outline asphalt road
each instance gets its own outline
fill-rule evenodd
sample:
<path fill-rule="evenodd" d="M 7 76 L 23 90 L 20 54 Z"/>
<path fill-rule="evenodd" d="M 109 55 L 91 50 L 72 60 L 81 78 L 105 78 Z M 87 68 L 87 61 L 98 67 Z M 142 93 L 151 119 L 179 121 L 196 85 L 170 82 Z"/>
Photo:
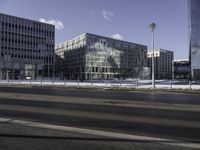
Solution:
<path fill-rule="evenodd" d="M 184 142 L 200 143 L 200 95 L 175 93 L 143 92 L 119 91 L 80 89 L 68 89 L 29 87 L 25 88 L 19 87 L 0 87 L 0 118 L 9 118 L 39 122 L 57 125 L 76 127 L 80 128 L 128 134 L 176 140 Z M 77 149 L 90 146 L 90 149 L 94 149 L 94 145 L 97 144 L 96 149 L 140 149 L 141 142 L 119 141 L 106 140 L 100 141 L 91 140 L 86 140 L 71 141 L 70 147 L 71 146 L 73 150 L 77 145 Z M 142 143 L 143 149 L 152 147 L 152 149 L 169 149 L 169 145 L 162 145 L 149 142 L 150 143 Z M 57 143 L 57 145 L 61 145 L 61 147 L 65 147 L 61 141 L 66 141 L 68 139 L 56 139 L 62 143 Z M 35 143 L 40 142 L 47 143 L 53 139 L 42 141 L 35 138 Z M 20 142 L 19 138 L 15 137 L 9 137 L 10 139 L 14 139 L 16 144 Z M 1 127 L 0 129 L 0 142 L 6 134 L 1 134 Z M 27 143 L 31 139 L 29 138 L 21 137 Z M 80 144 L 76 145 L 71 143 L 77 142 Z M 183 149 L 178 147 L 172 147 L 175 149 Z M 54 143 L 55 149 L 59 149 Z"/>

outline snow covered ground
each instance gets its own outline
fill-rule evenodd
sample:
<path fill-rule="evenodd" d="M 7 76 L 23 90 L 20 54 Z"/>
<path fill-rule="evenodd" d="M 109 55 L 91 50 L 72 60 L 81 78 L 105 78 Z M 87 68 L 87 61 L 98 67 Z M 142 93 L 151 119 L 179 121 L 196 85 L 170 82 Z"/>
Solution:
<path fill-rule="evenodd" d="M 152 89 L 151 80 L 138 80 L 136 79 L 131 81 L 132 80 L 127 81 L 123 80 L 123 81 L 86 81 L 82 82 L 78 81 L 62 81 L 58 80 L 54 81 L 50 80 L 0 80 L 0 84 L 3 85 L 35 85 L 48 86 L 52 86 L 73 87 L 92 87 L 111 88 L 120 88 L 118 87 L 127 88 L 131 88 L 148 89 Z M 200 84 L 199 84 L 192 82 L 191 85 L 186 81 L 173 81 L 161 80 L 157 80 L 156 83 L 156 89 L 187 89 L 200 90 Z"/>

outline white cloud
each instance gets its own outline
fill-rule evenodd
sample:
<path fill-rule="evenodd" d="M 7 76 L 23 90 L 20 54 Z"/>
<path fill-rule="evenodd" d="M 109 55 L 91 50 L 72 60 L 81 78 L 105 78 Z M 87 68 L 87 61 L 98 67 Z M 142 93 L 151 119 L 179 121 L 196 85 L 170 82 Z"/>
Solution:
<path fill-rule="evenodd" d="M 102 17 L 103 15 L 104 19 L 109 20 L 112 19 L 110 18 L 114 16 L 114 13 L 110 11 L 104 10 L 102 10 Z"/>
<path fill-rule="evenodd" d="M 55 20 L 53 19 L 47 20 L 43 18 L 39 18 L 39 21 L 45 23 L 51 24 L 55 26 L 56 29 L 60 30 L 64 29 L 64 24 L 59 20 Z"/>
<path fill-rule="evenodd" d="M 119 34 L 115 34 L 111 36 L 113 37 L 111 38 L 119 40 L 123 40 L 125 38 L 121 35 Z"/>

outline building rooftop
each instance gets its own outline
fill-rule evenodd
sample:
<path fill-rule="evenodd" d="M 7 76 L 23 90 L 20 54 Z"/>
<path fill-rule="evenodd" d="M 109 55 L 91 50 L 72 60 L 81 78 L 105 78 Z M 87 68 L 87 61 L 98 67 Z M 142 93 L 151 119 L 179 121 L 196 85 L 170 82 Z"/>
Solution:
<path fill-rule="evenodd" d="M 155 49 L 155 51 L 157 51 L 168 52 L 173 53 L 173 51 L 169 50 L 167 50 L 159 48 L 160 49 Z M 154 51 L 150 50 L 149 49 L 148 53 L 152 53 Z"/>
<path fill-rule="evenodd" d="M 174 62 L 179 62 L 188 61 L 189 63 L 189 59 L 175 59 Z"/>
<path fill-rule="evenodd" d="M 11 15 L 7 14 L 0 13 L 0 15 L 8 16 L 9 17 L 13 17 L 19 19 L 21 19 L 27 21 L 32 21 L 32 22 L 44 24 L 49 25 L 55 27 L 53 24 L 51 24 L 38 21 L 40 20 L 36 21 L 38 20 L 29 19 L 21 17 Z"/>
<path fill-rule="evenodd" d="M 127 41 L 116 39 L 109 37 L 104 36 L 91 33 L 86 32 L 84 33 L 79 35 L 69 40 L 62 42 L 56 45 L 59 46 L 64 44 L 68 44 L 67 43 L 77 39 L 78 38 L 85 35 L 89 35 L 98 37 L 112 40 L 123 42 L 130 44 L 133 44 L 141 46 L 148 47 L 145 45 L 139 44 Z"/>

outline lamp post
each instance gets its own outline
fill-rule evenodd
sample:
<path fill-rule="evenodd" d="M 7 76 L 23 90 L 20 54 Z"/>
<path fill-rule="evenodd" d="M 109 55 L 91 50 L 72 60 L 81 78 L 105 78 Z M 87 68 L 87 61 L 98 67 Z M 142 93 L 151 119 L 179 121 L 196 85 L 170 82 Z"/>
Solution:
<path fill-rule="evenodd" d="M 154 48 L 155 42 L 154 37 L 154 33 L 156 26 L 156 25 L 154 22 L 149 25 L 149 26 L 152 33 L 152 51 L 153 49 L 152 56 L 152 88 L 155 88 L 155 72 L 154 57 Z"/>

